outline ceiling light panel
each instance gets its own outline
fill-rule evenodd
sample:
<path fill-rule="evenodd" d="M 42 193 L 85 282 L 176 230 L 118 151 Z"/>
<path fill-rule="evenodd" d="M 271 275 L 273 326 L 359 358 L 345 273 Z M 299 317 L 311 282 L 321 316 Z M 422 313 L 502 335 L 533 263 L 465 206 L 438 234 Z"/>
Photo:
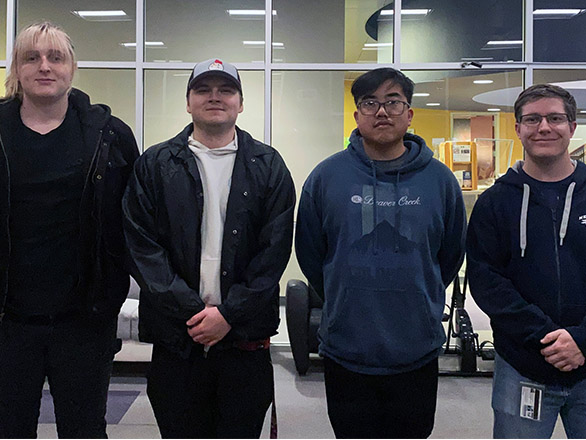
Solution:
<path fill-rule="evenodd" d="M 95 21 L 99 22 L 106 21 L 130 21 L 131 19 L 125 11 L 121 10 L 74 10 L 70 11 L 73 15 L 77 16 L 87 21 Z"/>

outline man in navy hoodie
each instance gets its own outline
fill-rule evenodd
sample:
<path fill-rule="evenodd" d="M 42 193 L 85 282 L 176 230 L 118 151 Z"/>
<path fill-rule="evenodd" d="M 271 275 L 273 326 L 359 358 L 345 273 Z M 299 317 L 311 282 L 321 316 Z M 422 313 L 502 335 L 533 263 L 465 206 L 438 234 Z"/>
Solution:
<path fill-rule="evenodd" d="M 586 349 L 586 165 L 572 160 L 567 147 L 576 128 L 576 101 L 569 92 L 557 86 L 542 84 L 532 86 L 520 94 L 515 104 L 516 131 L 525 149 L 525 160 L 517 162 L 495 185 L 480 196 L 471 215 L 467 244 L 469 277 L 472 294 L 477 304 L 490 316 L 497 356 L 495 364 L 492 401 L 495 438 L 550 438 L 558 416 L 561 415 L 568 438 L 586 438 L 586 369 L 584 365 Z"/>
<path fill-rule="evenodd" d="M 299 263 L 309 282 L 325 300 L 319 334 L 320 354 L 324 356 L 326 391 L 329 417 L 337 438 L 427 438 L 433 429 L 437 390 L 438 360 L 445 337 L 441 322 L 445 301 L 445 288 L 454 278 L 462 261 L 465 231 L 465 211 L 461 192 L 456 179 L 449 169 L 435 159 L 423 139 L 407 132 L 413 116 L 410 106 L 414 85 L 405 75 L 391 68 L 379 68 L 364 74 L 353 83 L 352 90 L 357 109 L 354 115 L 358 128 L 352 133 L 348 148 L 326 159 L 315 168 L 304 184 L 298 212 L 295 246 Z"/>

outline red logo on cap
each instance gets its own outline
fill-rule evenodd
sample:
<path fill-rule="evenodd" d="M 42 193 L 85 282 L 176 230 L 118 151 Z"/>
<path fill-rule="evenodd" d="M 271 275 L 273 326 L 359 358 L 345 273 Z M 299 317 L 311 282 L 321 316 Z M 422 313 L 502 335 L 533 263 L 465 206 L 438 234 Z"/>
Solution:
<path fill-rule="evenodd" d="M 221 60 L 216 59 L 213 63 L 211 63 L 208 69 L 209 70 L 224 70 L 223 64 Z"/>

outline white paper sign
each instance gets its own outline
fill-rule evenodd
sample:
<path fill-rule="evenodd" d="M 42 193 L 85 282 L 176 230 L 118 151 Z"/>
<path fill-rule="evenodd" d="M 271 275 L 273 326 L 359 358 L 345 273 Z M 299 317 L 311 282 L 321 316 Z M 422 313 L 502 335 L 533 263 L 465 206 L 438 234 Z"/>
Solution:
<path fill-rule="evenodd" d="M 464 146 L 454 145 L 453 148 L 453 162 L 470 162 L 471 160 L 471 150 L 470 146 L 466 145 Z"/>

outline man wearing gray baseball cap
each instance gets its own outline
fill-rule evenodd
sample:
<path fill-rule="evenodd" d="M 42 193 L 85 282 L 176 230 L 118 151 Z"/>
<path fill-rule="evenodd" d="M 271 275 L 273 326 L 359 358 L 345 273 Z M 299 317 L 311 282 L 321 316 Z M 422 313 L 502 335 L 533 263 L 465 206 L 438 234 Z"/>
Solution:
<path fill-rule="evenodd" d="M 195 65 L 187 85 L 187 110 L 193 121 L 176 137 L 148 149 L 138 160 L 123 200 L 126 239 L 129 247 L 132 274 L 140 285 L 140 339 L 154 344 L 147 391 L 163 438 L 258 438 L 273 395 L 273 372 L 269 349 L 269 338 L 276 333 L 279 322 L 279 281 L 290 257 L 292 239 L 295 192 L 291 176 L 282 158 L 275 149 L 256 140 L 235 125 L 238 114 L 243 111 L 242 85 L 237 69 L 219 59 L 211 59 Z"/>

